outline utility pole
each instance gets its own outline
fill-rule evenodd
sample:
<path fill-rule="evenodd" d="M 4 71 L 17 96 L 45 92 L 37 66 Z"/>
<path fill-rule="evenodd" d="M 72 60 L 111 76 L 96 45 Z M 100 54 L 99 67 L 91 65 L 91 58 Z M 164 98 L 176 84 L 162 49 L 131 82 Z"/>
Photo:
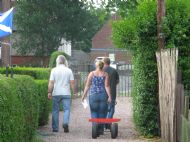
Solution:
<path fill-rule="evenodd" d="M 159 49 L 164 49 L 165 44 L 165 40 L 163 30 L 162 23 L 163 25 L 163 19 L 165 15 L 165 0 L 157 0 L 157 31 L 158 41 L 158 45 Z"/>
<path fill-rule="evenodd" d="M 2 44 L 1 54 L 2 52 L 1 57 L 2 55 L 2 64 L 3 66 L 7 66 L 10 65 L 11 61 L 10 60 L 10 55 L 11 57 L 10 52 L 10 45 L 6 44 Z M 4 12 L 10 9 L 11 5 L 11 0 L 2 0 L 2 8 L 3 12 Z M 3 38 L 0 40 L 4 43 L 10 43 L 10 36 L 8 36 Z"/>

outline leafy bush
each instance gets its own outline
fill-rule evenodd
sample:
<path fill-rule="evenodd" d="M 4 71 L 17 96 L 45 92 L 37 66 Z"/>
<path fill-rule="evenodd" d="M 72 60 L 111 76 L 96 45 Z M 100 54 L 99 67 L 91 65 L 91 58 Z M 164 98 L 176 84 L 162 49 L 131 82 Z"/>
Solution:
<path fill-rule="evenodd" d="M 131 13 L 130 13 L 122 20 L 113 24 L 113 38 L 116 45 L 121 48 L 126 48 L 132 51 L 133 55 L 134 72 L 133 73 L 133 102 L 134 120 L 137 127 L 141 134 L 148 136 L 159 135 L 159 124 L 158 89 L 158 83 L 157 64 L 155 54 L 158 48 L 157 43 L 157 33 L 156 10 L 156 1 L 152 0 L 149 1 L 141 0 L 135 10 Z M 166 42 L 166 47 L 169 48 L 178 47 L 179 51 L 179 66 L 182 70 L 183 82 L 190 91 L 190 73 L 189 75 L 190 67 L 189 61 L 190 49 L 189 45 L 190 35 L 190 1 L 186 0 L 168 0 L 166 3 L 166 16 L 163 23 L 164 31 Z"/>
<path fill-rule="evenodd" d="M 11 79 L 3 78 L 1 75 L 0 77 L 0 141 L 3 142 L 12 141 L 17 142 L 21 142 L 23 141 L 24 131 L 24 122 L 23 124 L 24 118 L 24 109 L 19 97 L 21 95 L 17 88 L 16 87 L 16 81 Z"/>
<path fill-rule="evenodd" d="M 21 93 L 20 97 L 22 105 L 23 103 L 24 113 L 24 118 L 25 116 L 23 123 L 25 124 L 24 127 L 25 134 L 24 137 L 25 141 L 33 140 L 32 139 L 32 138 L 38 125 L 38 121 L 39 107 L 39 102 L 36 85 L 34 81 L 31 77 L 25 76 L 21 76 L 17 77 L 17 76 L 14 78 L 16 82 L 19 82 L 16 87 L 20 90 L 18 91 Z"/>
<path fill-rule="evenodd" d="M 14 67 L 13 69 L 13 73 L 15 74 L 24 75 L 28 75 L 34 77 L 34 79 L 48 79 L 50 74 L 50 69 L 46 68 L 38 68 L 22 67 Z M 0 72 L 1 74 L 5 74 L 6 72 L 6 68 L 0 68 Z M 11 73 L 11 68 L 9 68 L 9 73 Z"/>
<path fill-rule="evenodd" d="M 37 85 L 38 94 L 39 98 L 39 109 L 40 107 L 39 112 L 39 126 L 42 126 L 47 124 L 48 122 L 49 114 L 50 110 L 50 106 L 51 106 L 50 102 L 47 98 L 48 90 L 47 86 L 48 88 L 48 81 L 46 80 L 35 80 L 35 82 Z"/>
<path fill-rule="evenodd" d="M 37 127 L 38 121 L 39 104 L 38 103 L 38 96 L 36 92 L 36 85 L 31 77 L 25 76 L 16 76 L 12 79 L 3 77 L 1 75 L 0 88 L 0 109 L 1 107 L 0 116 L 0 131 L 1 129 L 0 136 L 0 141 L 5 142 L 9 141 L 20 142 L 29 142 L 31 141 Z"/>
<path fill-rule="evenodd" d="M 68 60 L 68 55 L 63 52 L 56 51 L 52 53 L 50 59 L 49 63 L 49 67 L 52 68 L 56 66 L 56 58 L 60 55 L 64 55 Z"/>
<path fill-rule="evenodd" d="M 190 66 L 190 43 L 189 45 L 190 37 L 190 1 L 188 0 L 175 0 L 175 2 L 171 0 L 170 0 L 168 1 L 167 2 L 167 7 L 166 12 L 167 10 L 167 15 L 165 19 L 164 20 L 164 25 L 163 23 L 165 38 L 166 36 L 166 44 L 167 48 L 170 48 L 177 47 L 179 51 L 179 60 L 178 62 L 179 68 L 182 72 L 182 83 L 184 84 L 185 88 L 185 89 L 190 91 Z"/>
<path fill-rule="evenodd" d="M 134 119 L 136 126 L 140 132 L 142 134 L 147 136 L 158 135 L 159 129 L 159 118 L 158 101 L 157 78 L 157 69 L 155 53 L 157 49 L 156 35 L 156 11 L 155 6 L 156 8 L 156 3 L 152 1 L 153 2 L 148 2 L 144 1 L 139 4 L 136 9 L 135 13 L 131 13 L 126 19 L 121 21 L 114 24 L 113 37 L 115 42 L 119 47 L 123 48 L 127 48 L 133 52 L 133 62 L 134 66 L 133 79 L 134 88 L 133 86 L 133 111 Z"/>

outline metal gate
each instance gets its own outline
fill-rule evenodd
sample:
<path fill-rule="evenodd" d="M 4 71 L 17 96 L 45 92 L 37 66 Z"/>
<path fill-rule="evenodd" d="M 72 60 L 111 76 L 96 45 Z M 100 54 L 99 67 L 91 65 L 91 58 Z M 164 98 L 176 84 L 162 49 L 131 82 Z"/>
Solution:
<path fill-rule="evenodd" d="M 120 80 L 118 85 L 117 86 L 117 96 L 131 96 L 132 84 L 132 70 L 133 68 L 131 64 L 117 64 L 117 69 L 119 76 Z M 85 65 L 81 65 L 71 66 L 71 68 L 73 71 L 75 75 L 75 79 L 76 85 L 75 87 L 76 89 L 79 93 L 81 96 L 83 89 L 84 91 L 84 86 L 88 75 L 91 70 L 92 72 L 92 65 L 87 64 Z"/>
<path fill-rule="evenodd" d="M 131 96 L 132 88 L 132 73 L 133 65 L 129 64 L 118 64 L 117 67 L 117 72 L 118 70 L 120 80 L 118 85 L 117 86 L 117 95 L 120 96 Z"/>

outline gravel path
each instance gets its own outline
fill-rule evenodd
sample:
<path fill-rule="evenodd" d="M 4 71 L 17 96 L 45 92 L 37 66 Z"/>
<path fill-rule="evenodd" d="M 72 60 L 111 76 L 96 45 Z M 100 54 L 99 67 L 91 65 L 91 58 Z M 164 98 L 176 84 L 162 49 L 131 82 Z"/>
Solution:
<path fill-rule="evenodd" d="M 72 101 L 72 109 L 70 119 L 70 124 L 69 128 L 70 132 L 68 133 L 64 133 L 62 126 L 62 117 L 63 113 L 61 111 L 60 114 L 60 124 L 59 129 L 60 129 L 58 133 L 52 133 L 51 124 L 51 114 L 50 116 L 50 120 L 49 124 L 45 126 L 40 128 L 38 132 L 42 137 L 45 142 L 94 142 L 92 141 L 101 142 L 145 142 L 144 140 L 140 140 L 138 135 L 134 128 L 134 125 L 132 121 L 132 101 L 130 97 L 118 97 L 117 102 L 119 103 L 116 105 L 116 109 L 115 118 L 121 118 L 121 120 L 118 125 L 119 125 L 118 135 L 117 139 L 111 139 L 111 135 L 110 132 L 106 132 L 102 135 L 96 139 L 92 139 L 91 136 L 91 124 L 88 120 L 90 116 L 90 113 L 89 108 L 85 109 L 83 107 L 81 103 L 81 99 L 80 98 L 74 99 Z"/>

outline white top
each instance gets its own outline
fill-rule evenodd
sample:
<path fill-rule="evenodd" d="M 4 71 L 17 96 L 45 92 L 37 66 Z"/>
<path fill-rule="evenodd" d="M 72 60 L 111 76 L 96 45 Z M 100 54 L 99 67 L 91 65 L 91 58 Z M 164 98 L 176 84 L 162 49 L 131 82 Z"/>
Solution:
<path fill-rule="evenodd" d="M 70 86 L 70 81 L 75 79 L 74 78 L 74 77 L 71 69 L 70 69 L 64 65 L 58 65 L 58 66 L 52 69 L 50 76 L 50 80 L 53 81 L 54 81 L 54 87 L 53 91 L 52 96 L 63 95 L 71 95 Z"/>

